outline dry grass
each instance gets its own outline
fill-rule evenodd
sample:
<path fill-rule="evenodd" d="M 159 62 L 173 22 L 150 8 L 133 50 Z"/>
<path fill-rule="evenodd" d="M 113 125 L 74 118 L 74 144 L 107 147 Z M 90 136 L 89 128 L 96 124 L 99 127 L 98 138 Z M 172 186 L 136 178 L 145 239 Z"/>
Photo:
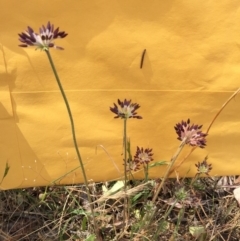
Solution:
<path fill-rule="evenodd" d="M 95 240 L 149 240 L 153 241 L 158 240 L 164 241 L 177 240 L 177 241 L 198 240 L 228 241 L 240 240 L 240 211 L 231 189 L 218 188 L 217 183 L 221 183 L 216 179 L 207 177 L 199 179 L 192 185 L 192 179 L 177 180 L 173 179 L 167 180 L 155 204 L 150 203 L 159 180 L 153 180 L 146 183 L 139 181 L 129 181 L 127 193 L 120 189 L 109 195 L 104 194 L 103 190 L 110 190 L 115 183 L 100 183 L 91 185 L 91 192 L 93 200 L 96 221 L 99 229 L 98 238 L 94 240 L 93 226 L 88 218 L 90 214 L 89 205 L 84 186 L 44 187 L 4 191 L 0 192 L 1 203 L 0 208 L 0 240 L 19 241 L 24 240 L 28 241 L 40 240 L 44 241 L 65 240 L 84 240 L 88 241 Z M 128 210 L 125 222 L 123 218 L 124 197 L 128 198 Z M 201 233 L 198 237 L 197 232 Z"/>

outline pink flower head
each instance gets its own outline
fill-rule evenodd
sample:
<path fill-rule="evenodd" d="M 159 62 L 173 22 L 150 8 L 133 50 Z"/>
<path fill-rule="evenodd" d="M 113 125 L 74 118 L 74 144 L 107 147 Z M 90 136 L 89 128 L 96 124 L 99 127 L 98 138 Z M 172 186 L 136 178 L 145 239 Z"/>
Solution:
<path fill-rule="evenodd" d="M 147 164 L 151 161 L 153 161 L 152 155 L 153 157 L 152 149 L 147 148 L 145 149 L 137 147 L 137 149 L 136 153 L 134 157 L 134 161 L 137 162 L 142 163 L 140 164 L 145 164 L 143 163 Z"/>
<path fill-rule="evenodd" d="M 35 33 L 33 29 L 32 28 L 28 26 L 27 30 L 18 35 L 20 36 L 19 41 L 23 43 L 18 46 L 23 47 L 34 46 L 38 47 L 35 49 L 47 50 L 52 47 L 62 50 L 64 48 L 54 45 L 54 40 L 58 38 L 63 38 L 67 36 L 68 34 L 63 31 L 59 31 L 59 28 L 54 29 L 54 25 L 49 22 L 48 22 L 46 26 L 43 25 L 39 30 L 39 33 Z"/>
<path fill-rule="evenodd" d="M 212 169 L 212 164 L 208 164 L 207 161 L 208 157 L 206 156 L 204 160 L 200 163 L 201 162 L 197 162 L 199 163 L 194 165 L 197 167 L 198 174 L 204 174 L 209 175 L 209 173 Z"/>
<path fill-rule="evenodd" d="M 133 118 L 142 119 L 142 117 L 137 115 L 136 109 L 140 108 L 139 104 L 135 103 L 131 103 L 131 100 L 128 100 L 124 99 L 124 101 L 121 101 L 118 99 L 119 108 L 114 102 L 114 107 L 110 107 L 110 111 L 111 111 L 118 116 L 113 117 L 116 118 L 120 118 L 124 119 Z"/>
<path fill-rule="evenodd" d="M 202 125 L 193 125 L 195 124 L 190 125 L 190 120 L 189 118 L 186 122 L 184 121 L 183 121 L 179 123 L 174 127 L 178 136 L 177 140 L 183 141 L 185 138 L 186 144 L 193 146 L 197 146 L 201 148 L 204 148 L 206 145 L 206 138 L 204 138 L 208 135 L 204 133 L 200 130 L 202 127 Z"/>

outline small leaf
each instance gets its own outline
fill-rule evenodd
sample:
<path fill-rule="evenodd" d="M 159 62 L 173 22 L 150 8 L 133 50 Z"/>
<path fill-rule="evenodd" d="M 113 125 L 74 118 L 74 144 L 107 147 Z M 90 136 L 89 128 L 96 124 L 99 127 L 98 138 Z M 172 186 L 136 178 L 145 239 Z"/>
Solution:
<path fill-rule="evenodd" d="M 150 168 L 163 165 L 167 165 L 169 164 L 165 161 L 157 161 L 159 162 L 155 162 L 149 165 L 149 169 Z"/>
<path fill-rule="evenodd" d="M 95 241 L 96 240 L 96 236 L 93 234 L 92 234 L 86 238 L 85 241 Z"/>
<path fill-rule="evenodd" d="M 86 217 L 86 214 L 84 210 L 82 209 L 76 209 L 71 212 L 72 214 L 81 215 L 85 215 Z"/>
<path fill-rule="evenodd" d="M 141 193 L 136 194 L 132 199 L 133 203 L 134 202 L 141 197 L 144 193 L 143 193 L 139 192 Z"/>
<path fill-rule="evenodd" d="M 6 162 L 4 175 L 3 178 L 4 179 L 7 175 L 9 171 L 10 167 L 8 164 L 8 162 Z"/>
<path fill-rule="evenodd" d="M 103 196 L 107 196 L 111 195 L 115 193 L 119 190 L 124 187 L 124 181 L 117 181 L 112 187 L 112 188 L 105 192 Z"/>
<path fill-rule="evenodd" d="M 84 232 L 87 228 L 87 218 L 85 215 L 82 221 L 81 227 Z"/>
<path fill-rule="evenodd" d="M 206 231 L 204 227 L 205 226 L 191 226 L 190 228 L 189 226 L 189 231 L 192 235 L 193 237 L 197 238 L 201 235 L 206 233 Z"/>

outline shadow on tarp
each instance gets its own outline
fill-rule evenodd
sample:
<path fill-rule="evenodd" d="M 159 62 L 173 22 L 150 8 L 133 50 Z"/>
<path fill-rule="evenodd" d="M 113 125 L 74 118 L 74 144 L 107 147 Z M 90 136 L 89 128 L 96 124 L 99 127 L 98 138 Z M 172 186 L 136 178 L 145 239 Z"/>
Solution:
<path fill-rule="evenodd" d="M 0 126 L 1 132 L 0 139 L 0 143 L 1 163 L 5 163 L 8 162 L 10 169 L 7 175 L 3 181 L 0 189 L 11 189 L 20 187 L 26 187 L 40 185 L 43 183 L 50 182 L 50 177 L 47 172 L 45 168 L 38 159 L 36 155 L 35 155 L 27 141 L 24 137 L 16 124 L 14 119 L 3 106 L 0 102 Z M 5 169 L 5 165 L 0 165 L 0 175 L 3 176 Z"/>

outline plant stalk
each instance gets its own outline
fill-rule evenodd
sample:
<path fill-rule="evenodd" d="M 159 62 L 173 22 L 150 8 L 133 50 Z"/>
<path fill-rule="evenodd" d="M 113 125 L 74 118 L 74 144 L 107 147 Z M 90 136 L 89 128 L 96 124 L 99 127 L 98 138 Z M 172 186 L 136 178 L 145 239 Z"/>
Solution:
<path fill-rule="evenodd" d="M 125 225 L 125 220 L 127 216 L 127 199 L 126 195 L 127 187 L 127 155 L 128 147 L 127 143 L 128 145 L 127 138 L 127 118 L 124 118 L 124 189 L 125 195 L 124 200 L 124 204 L 123 221 Z M 124 230 L 124 227 L 123 228 Z"/>
<path fill-rule="evenodd" d="M 97 227 L 95 221 L 93 208 L 92 201 L 90 194 L 90 190 L 89 187 L 85 170 L 83 162 L 79 151 L 77 142 L 76 137 L 74 123 L 73 118 L 69 104 L 63 88 L 59 77 L 54 64 L 51 56 L 49 51 L 47 50 L 45 50 L 46 53 L 57 82 L 63 98 L 67 109 L 71 124 L 72 134 L 74 144 L 77 155 L 80 165 L 84 179 L 84 183 L 86 187 L 88 199 L 90 206 L 92 216 L 94 224 L 94 228 L 96 232 L 97 231 L 96 228 Z"/>
<path fill-rule="evenodd" d="M 163 186 L 163 185 L 168 177 L 170 171 L 176 160 L 186 143 L 186 139 L 183 139 L 183 140 L 179 146 L 174 156 L 172 157 L 169 165 L 167 171 L 166 171 L 163 179 L 159 185 L 152 200 L 153 204 L 155 202 L 157 198 L 159 193 L 161 190 Z"/>

